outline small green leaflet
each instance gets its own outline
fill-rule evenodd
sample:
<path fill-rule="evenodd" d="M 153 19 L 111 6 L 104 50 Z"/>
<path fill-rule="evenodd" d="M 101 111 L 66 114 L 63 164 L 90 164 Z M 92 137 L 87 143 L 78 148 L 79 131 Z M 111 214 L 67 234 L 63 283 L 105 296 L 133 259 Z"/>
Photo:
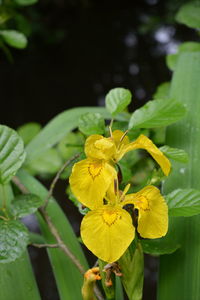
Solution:
<path fill-rule="evenodd" d="M 129 125 L 129 129 L 134 128 L 148 128 L 161 127 L 166 126 L 175 122 L 179 120 L 185 115 L 186 111 L 185 107 L 179 102 L 178 102 L 173 99 L 158 99 L 151 101 L 147 102 L 144 106 L 134 111 L 130 119 Z"/>
<path fill-rule="evenodd" d="M 181 7 L 175 17 L 176 21 L 185 25 L 189 27 L 199 29 L 200 27 L 200 5 L 199 1 L 195 1 L 193 2 L 187 3 L 182 6 Z"/>
<path fill-rule="evenodd" d="M 32 5 L 38 2 L 38 0 L 14 0 L 18 5 L 25 6 Z"/>
<path fill-rule="evenodd" d="M 32 194 L 23 194 L 25 195 L 20 195 L 16 197 L 15 198 L 11 203 L 10 209 L 12 214 L 18 218 L 20 218 L 33 213 L 43 204 L 43 200 L 36 195 Z"/>
<path fill-rule="evenodd" d="M 170 82 L 165 82 L 161 84 L 157 87 L 156 91 L 153 96 L 153 99 L 162 99 L 169 98 Z"/>
<path fill-rule="evenodd" d="M 115 88 L 111 90 L 110 90 L 108 94 L 106 96 L 106 101 L 105 99 L 107 111 L 108 110 L 111 113 L 113 117 L 117 115 L 117 114 L 121 112 L 130 104 L 132 96 L 131 93 L 128 89 L 120 88 Z"/>
<path fill-rule="evenodd" d="M 188 155 L 184 150 L 175 148 L 172 148 L 166 145 L 164 146 L 163 146 L 159 148 L 167 157 L 172 159 L 176 161 L 182 162 L 183 163 L 187 163 L 189 159 Z"/>
<path fill-rule="evenodd" d="M 15 30 L 0 30 L 0 36 L 2 36 L 3 40 L 10 46 L 15 48 L 22 49 L 26 48 L 28 42 L 26 36 L 22 33 Z"/>
<path fill-rule="evenodd" d="M 25 250 L 29 240 L 28 230 L 26 228 L 22 223 L 17 220 L 11 220 L 5 221 L 0 219 L 0 263 L 8 263 L 15 260 L 22 255 L 22 254 Z"/>
<path fill-rule="evenodd" d="M 31 123 L 27 123 L 21 126 L 17 129 L 18 134 L 20 135 L 23 140 L 25 145 L 26 145 L 39 133 L 41 129 L 41 125 L 39 123 L 29 122 Z"/>
<path fill-rule="evenodd" d="M 199 214 L 200 212 L 200 191 L 193 189 L 178 189 L 165 196 L 169 209 L 169 215 L 172 216 L 182 216 L 187 217 Z"/>
<path fill-rule="evenodd" d="M 6 126 L 0 125 L 0 183 L 4 184 L 8 182 L 12 178 L 23 163 L 25 159 L 24 145 L 22 140 L 17 133 L 13 130 Z"/>
<path fill-rule="evenodd" d="M 93 113 L 87 112 L 89 113 L 84 114 L 81 116 L 80 116 L 78 124 L 79 130 L 86 135 L 99 134 L 103 134 L 105 131 L 105 122 L 101 115 L 98 113 Z"/>
<path fill-rule="evenodd" d="M 174 252 L 182 246 L 175 241 L 173 240 L 166 241 L 165 239 L 161 238 L 158 239 L 147 239 L 141 240 L 141 243 L 144 253 L 149 254 L 155 256 L 170 254 Z"/>

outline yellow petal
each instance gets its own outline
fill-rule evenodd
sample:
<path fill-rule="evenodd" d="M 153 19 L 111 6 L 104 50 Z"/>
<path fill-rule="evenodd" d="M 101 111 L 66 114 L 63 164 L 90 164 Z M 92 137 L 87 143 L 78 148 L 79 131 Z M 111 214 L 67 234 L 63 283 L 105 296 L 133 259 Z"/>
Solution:
<path fill-rule="evenodd" d="M 119 259 L 123 254 L 131 243 L 135 236 L 135 230 L 132 224 L 132 220 L 129 213 L 117 206 L 113 206 L 105 205 L 104 207 L 90 212 L 83 218 L 81 225 L 81 236 L 84 243 L 90 251 L 94 253 L 98 257 L 106 262 L 111 263 Z"/>
<path fill-rule="evenodd" d="M 140 191 L 134 194 L 130 194 L 125 196 L 124 204 L 134 204 L 134 207 L 139 210 L 138 225 L 137 229 L 141 236 L 145 238 L 159 238 L 167 234 L 168 226 L 168 208 L 166 203 L 164 199 L 160 193 L 159 189 L 153 186 L 148 186 Z"/>
<path fill-rule="evenodd" d="M 129 143 L 129 139 L 128 136 L 124 135 L 124 132 L 123 132 L 119 130 L 116 130 L 112 133 L 112 137 L 114 141 L 116 146 L 118 147 L 119 145 L 122 146 L 120 145 L 125 145 Z"/>
<path fill-rule="evenodd" d="M 166 176 L 169 174 L 171 166 L 170 162 L 167 157 L 163 154 L 149 138 L 143 135 L 140 135 L 135 141 L 125 146 L 122 150 L 119 156 L 118 155 L 118 160 L 121 159 L 124 154 L 132 150 L 137 149 L 144 149 L 148 151 L 151 156 L 155 159 L 158 164 L 159 164 L 163 171 Z"/>
<path fill-rule="evenodd" d="M 72 191 L 79 201 L 83 204 L 91 209 L 94 209 L 102 205 L 103 205 L 103 199 L 107 190 L 114 179 L 117 175 L 116 170 L 109 164 L 103 161 L 91 159 L 90 158 L 81 161 L 77 163 L 73 166 L 72 173 L 69 179 L 70 184 Z"/>
<path fill-rule="evenodd" d="M 116 147 L 112 139 L 110 138 L 106 138 L 100 135 L 92 135 L 88 137 L 85 144 L 85 152 L 87 157 L 98 159 L 110 160 L 116 151 Z"/>

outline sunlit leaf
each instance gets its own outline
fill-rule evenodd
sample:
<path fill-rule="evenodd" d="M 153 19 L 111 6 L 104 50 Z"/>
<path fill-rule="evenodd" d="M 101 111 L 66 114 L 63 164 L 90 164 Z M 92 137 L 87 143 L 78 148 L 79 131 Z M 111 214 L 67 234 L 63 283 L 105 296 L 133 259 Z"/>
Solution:
<path fill-rule="evenodd" d="M 145 240 L 147 239 L 141 240 L 141 243 L 144 253 L 149 254 L 155 256 L 170 254 L 174 252 L 182 246 L 176 242 L 175 242 L 172 240 L 171 240 L 167 242 L 162 238 L 158 238 L 160 239 L 153 239 Z"/>
<path fill-rule="evenodd" d="M 182 149 L 172 148 L 166 145 L 159 148 L 167 157 L 168 157 L 176 161 L 182 162 L 183 163 L 187 163 L 189 159 L 188 154 Z"/>
<path fill-rule="evenodd" d="M 44 201 L 37 196 L 33 194 L 25 194 L 23 195 L 19 195 L 15 197 L 11 204 L 10 208 L 13 215 L 19 218 L 20 218 L 33 213 L 37 210 L 37 208 L 41 206 L 43 202 Z"/>
<path fill-rule="evenodd" d="M 169 92 L 170 86 L 170 82 L 165 82 L 161 84 L 160 84 L 156 90 L 156 91 L 153 96 L 153 99 L 162 99 L 169 98 Z"/>
<path fill-rule="evenodd" d="M 38 2 L 38 0 L 14 0 L 18 5 L 25 6 L 32 5 Z"/>
<path fill-rule="evenodd" d="M 130 104 L 132 96 L 130 91 L 128 89 L 120 88 L 115 88 L 111 90 L 110 90 L 108 94 L 106 96 L 106 107 L 111 114 L 113 115 L 111 116 L 116 116 L 117 114 L 121 112 Z"/>
<path fill-rule="evenodd" d="M 80 116 L 78 124 L 79 124 L 79 130 L 85 134 L 86 135 L 99 134 L 103 134 L 105 130 L 105 122 L 101 115 L 98 113 L 87 113 L 81 116 Z"/>
<path fill-rule="evenodd" d="M 3 40 L 10 46 L 15 48 L 22 49 L 26 48 L 28 42 L 26 36 L 22 33 L 15 30 L 0 30 L 0 36 L 2 36 Z"/>
<path fill-rule="evenodd" d="M 189 27 L 196 28 L 200 28 L 200 4 L 198 1 L 195 1 L 187 3 L 183 5 L 182 5 L 175 17 L 177 22 L 181 23 Z"/>

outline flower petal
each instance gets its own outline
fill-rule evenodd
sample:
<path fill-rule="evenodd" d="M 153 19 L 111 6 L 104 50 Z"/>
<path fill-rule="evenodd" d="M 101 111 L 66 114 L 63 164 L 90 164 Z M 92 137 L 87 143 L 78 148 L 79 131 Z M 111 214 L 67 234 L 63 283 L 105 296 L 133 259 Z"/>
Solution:
<path fill-rule="evenodd" d="M 104 196 L 112 181 L 116 178 L 117 174 L 116 170 L 109 164 L 105 162 L 100 160 L 96 160 L 88 158 L 77 163 L 73 166 L 72 173 L 69 179 L 70 184 L 72 191 L 79 201 L 83 204 L 91 209 L 97 208 L 103 204 L 103 200 Z"/>
<path fill-rule="evenodd" d="M 110 138 L 106 138 L 100 135 L 92 135 L 88 137 L 85 144 L 85 150 L 86 156 L 91 158 L 98 159 L 110 160 L 116 151 L 116 147 L 112 139 Z"/>
<path fill-rule="evenodd" d="M 148 151 L 151 156 L 155 159 L 158 164 L 159 164 L 163 171 L 166 176 L 169 174 L 171 166 L 171 164 L 167 157 L 163 154 L 149 138 L 143 135 L 140 135 L 135 141 L 129 144 L 128 144 L 124 147 L 123 148 L 118 158 L 118 160 L 121 159 L 124 154 L 132 150 L 137 149 L 144 149 Z"/>
<path fill-rule="evenodd" d="M 104 207 L 90 212 L 83 218 L 81 225 L 81 236 L 84 243 L 90 251 L 91 251 L 98 257 L 106 262 L 111 263 L 119 259 L 123 254 L 131 243 L 135 236 L 135 229 L 132 224 L 132 220 L 129 213 L 117 206 L 111 206 L 105 205 Z"/>
<path fill-rule="evenodd" d="M 166 235 L 168 228 L 168 208 L 166 203 L 164 199 L 160 193 L 159 189 L 153 186 L 148 186 L 136 193 L 127 195 L 125 197 L 124 205 L 129 203 L 135 205 L 133 206 L 139 210 L 138 227 L 137 229 L 141 236 L 145 238 L 159 238 Z"/>

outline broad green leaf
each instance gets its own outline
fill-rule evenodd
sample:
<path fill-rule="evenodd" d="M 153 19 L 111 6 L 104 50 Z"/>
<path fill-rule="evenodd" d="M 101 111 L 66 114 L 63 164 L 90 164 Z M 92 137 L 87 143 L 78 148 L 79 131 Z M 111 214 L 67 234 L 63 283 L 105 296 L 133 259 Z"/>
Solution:
<path fill-rule="evenodd" d="M 3 40 L 10 46 L 15 48 L 22 49 L 26 48 L 28 42 L 26 36 L 22 33 L 15 30 L 0 30 L 0 36 L 2 36 Z"/>
<path fill-rule="evenodd" d="M 199 156 L 200 142 L 200 120 L 199 116 L 200 106 L 200 86 L 199 82 L 200 74 L 200 52 L 192 52 L 190 53 L 182 53 L 180 56 L 176 66 L 172 81 L 170 95 L 187 106 L 187 115 L 185 119 L 171 126 L 167 130 L 166 141 L 171 147 L 184 149 L 188 154 L 190 159 L 186 168 L 182 170 L 179 163 L 174 163 L 172 173 L 166 180 L 164 186 L 164 194 L 168 194 L 177 188 L 188 189 L 195 189 L 199 190 L 200 186 L 199 180 L 200 176 Z M 161 256 L 160 261 L 160 272 L 158 290 L 158 299 L 163 300 L 174 299 L 175 296 L 182 300 L 187 300 L 192 298 L 200 300 L 200 290 L 199 286 L 200 278 L 200 215 L 190 217 L 170 217 L 170 228 L 171 232 L 170 237 L 181 244 L 181 248 L 174 253 L 168 256 Z"/>
<path fill-rule="evenodd" d="M 130 246 L 128 249 L 119 260 L 119 265 L 123 275 L 122 276 L 122 282 L 129 299 L 134 300 L 141 300 L 142 298 L 143 286 L 143 279 L 144 261 L 142 248 L 139 242 L 137 246 L 134 251 L 132 251 Z"/>
<path fill-rule="evenodd" d="M 83 277 L 71 261 L 63 252 L 58 249 L 47 249 L 50 260 L 61 300 L 81 300 L 81 289 L 83 281 Z M 80 261 L 87 271 L 88 267 L 89 268 L 80 246 L 76 237 L 66 217 L 61 209 L 57 203 L 52 199 L 51 200 L 47 208 L 47 211 L 53 223 L 56 227 L 61 236 L 64 241 L 68 246 L 72 252 Z M 18 174 L 21 181 L 31 193 L 38 195 L 42 199 L 46 199 L 48 192 L 43 185 L 25 171 L 20 170 Z M 41 231 L 46 243 L 55 243 L 55 240 L 52 236 L 46 224 L 38 213 L 38 217 Z"/>
<path fill-rule="evenodd" d="M 13 300 L 13 295 L 16 300 L 20 299 L 21 300 L 40 300 L 40 297 L 36 282 L 32 268 L 31 263 L 28 256 L 28 252 L 26 251 L 17 259 L 13 262 L 2 264 L 0 266 L 0 299 Z M 6 199 L 7 207 L 9 204 L 13 198 L 13 192 L 12 194 L 11 184 L 5 185 L 0 185 L 0 206 L 4 202 L 5 197 Z"/>
<path fill-rule="evenodd" d="M 124 296 L 123 289 L 120 277 L 116 276 L 116 281 L 115 286 L 116 284 L 115 291 L 115 295 L 116 293 L 115 300 L 124 300 Z"/>
<path fill-rule="evenodd" d="M 85 142 L 85 140 L 82 134 L 81 133 L 77 133 L 69 132 L 60 142 L 57 147 L 60 154 L 64 160 L 70 159 L 73 156 L 78 153 L 83 151 L 83 147 Z"/>
<path fill-rule="evenodd" d="M 156 91 L 153 96 L 153 99 L 162 99 L 169 98 L 170 82 L 165 82 L 161 84 L 160 84 L 156 90 Z"/>
<path fill-rule="evenodd" d="M 111 90 L 110 90 L 108 94 L 106 96 L 106 107 L 108 111 L 113 115 L 111 116 L 116 116 L 117 114 L 121 112 L 130 104 L 132 96 L 130 91 L 128 89 L 120 88 L 115 88 Z"/>
<path fill-rule="evenodd" d="M 42 205 L 43 201 L 37 196 L 33 194 L 26 194 L 22 195 L 17 195 L 11 203 L 11 208 L 10 206 L 11 212 L 12 214 L 18 218 L 20 218 L 33 213 Z"/>
<path fill-rule="evenodd" d="M 41 131 L 26 147 L 27 157 L 26 163 L 28 164 L 32 161 L 37 158 L 48 149 L 59 142 L 61 139 L 65 137 L 67 133 L 71 131 L 78 126 L 78 120 L 81 115 L 87 112 L 99 113 L 106 119 L 111 119 L 111 115 L 107 111 L 105 108 L 95 107 L 81 107 L 77 108 L 70 109 L 58 115 L 47 124 Z M 126 121 L 129 120 L 129 114 L 119 114 L 117 117 L 118 120 Z"/>
<path fill-rule="evenodd" d="M 158 239 L 153 239 L 145 240 L 147 239 L 141 240 L 141 242 L 142 248 L 144 252 L 144 253 L 149 254 L 155 256 L 170 254 L 174 252 L 181 247 L 181 245 L 173 241 L 166 242 L 166 240 L 162 238 Z"/>
<path fill-rule="evenodd" d="M 25 6 L 32 5 L 38 2 L 38 0 L 14 0 L 18 5 Z"/>
<path fill-rule="evenodd" d="M 6 183 L 12 178 L 23 163 L 25 159 L 25 155 L 23 141 L 15 131 L 6 126 L 0 125 L 0 183 L 4 184 Z"/>
<path fill-rule="evenodd" d="M 85 134 L 86 135 L 99 134 L 103 134 L 105 131 L 105 122 L 101 115 L 98 113 L 87 113 L 81 116 L 80 117 L 78 122 L 79 130 Z"/>
<path fill-rule="evenodd" d="M 200 4 L 198 1 L 194 1 L 192 2 L 187 3 L 183 5 L 182 5 L 175 17 L 176 21 L 189 27 L 199 29 L 200 27 Z"/>
<path fill-rule="evenodd" d="M 0 263 L 8 263 L 15 260 L 21 256 L 25 250 L 29 240 L 29 237 L 28 232 L 25 226 L 20 222 L 16 220 L 9 220 L 5 221 L 1 219 L 0 220 Z"/>
<path fill-rule="evenodd" d="M 144 106 L 138 109 L 134 112 L 133 113 L 130 119 L 129 126 L 129 128 L 146 128 L 161 127 L 166 126 L 175 122 L 179 120 L 185 115 L 186 111 L 185 107 L 179 102 L 178 102 L 171 98 L 169 99 L 170 98 L 166 99 L 158 99 L 151 101 L 147 102 Z"/>
<path fill-rule="evenodd" d="M 181 53 L 186 52 L 200 52 L 200 43 L 196 42 L 185 42 L 179 46 L 178 51 L 176 54 L 173 54 L 167 55 L 166 60 L 167 65 L 170 70 L 174 70 L 176 66 L 176 65 Z"/>
<path fill-rule="evenodd" d="M 21 126 L 17 129 L 17 131 L 19 135 L 23 140 L 25 145 L 26 145 L 39 133 L 41 129 L 41 125 L 39 123 L 35 123 L 31 122 L 32 123 L 27 123 Z"/>
<path fill-rule="evenodd" d="M 187 217 L 195 215 L 200 213 L 200 191 L 193 189 L 178 189 L 165 196 L 165 198 L 168 204 L 169 210 L 169 215 L 172 216 L 183 216 Z"/>
<path fill-rule="evenodd" d="M 30 163 L 27 167 L 31 174 L 34 175 L 39 175 L 44 176 L 50 174 L 54 174 L 59 170 L 62 165 L 62 160 L 57 150 L 53 148 L 51 149 L 49 149 L 38 158 Z"/>
<path fill-rule="evenodd" d="M 159 148 L 165 155 L 171 159 L 184 163 L 187 163 L 189 159 L 188 155 L 184 150 L 175 148 L 172 148 L 166 145 L 164 146 L 163 146 Z"/>

